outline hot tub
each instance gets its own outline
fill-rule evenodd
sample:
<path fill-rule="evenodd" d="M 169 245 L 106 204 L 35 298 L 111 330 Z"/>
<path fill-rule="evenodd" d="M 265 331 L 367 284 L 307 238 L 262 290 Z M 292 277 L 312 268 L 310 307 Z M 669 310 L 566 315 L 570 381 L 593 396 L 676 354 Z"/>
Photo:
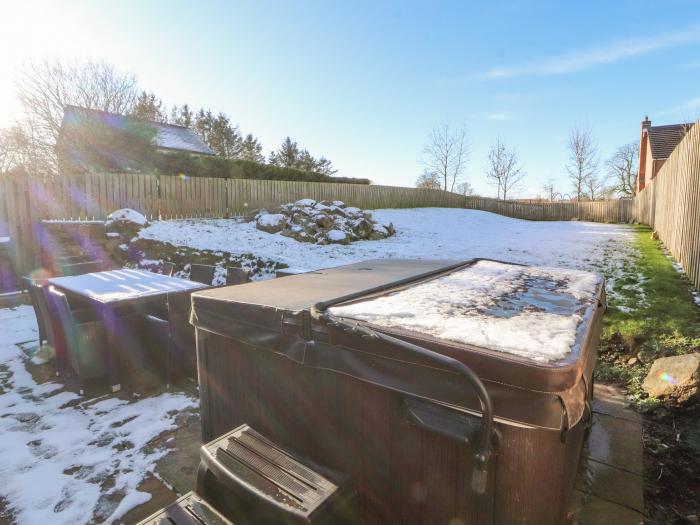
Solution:
<path fill-rule="evenodd" d="M 203 436 L 206 442 L 244 423 L 312 462 L 348 475 L 357 492 L 359 509 L 365 523 L 564 523 L 586 429 L 590 419 L 591 380 L 605 300 L 602 277 L 588 272 L 530 267 L 485 260 L 457 261 L 377 260 L 272 280 L 193 293 L 192 323 L 196 326 Z"/>

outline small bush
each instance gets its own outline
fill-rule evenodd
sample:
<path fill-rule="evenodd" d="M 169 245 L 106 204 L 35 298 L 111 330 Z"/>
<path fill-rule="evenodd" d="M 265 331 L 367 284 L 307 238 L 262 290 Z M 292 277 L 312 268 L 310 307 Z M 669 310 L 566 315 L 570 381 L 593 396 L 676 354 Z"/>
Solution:
<path fill-rule="evenodd" d="M 290 168 L 275 166 L 237 159 L 229 159 L 220 157 L 194 156 L 184 153 L 160 153 L 153 156 L 152 167 L 158 173 L 165 175 L 176 175 L 183 174 L 193 177 L 206 177 L 244 179 L 324 182 L 362 184 L 370 184 L 368 179 L 342 177 L 336 177 Z"/>

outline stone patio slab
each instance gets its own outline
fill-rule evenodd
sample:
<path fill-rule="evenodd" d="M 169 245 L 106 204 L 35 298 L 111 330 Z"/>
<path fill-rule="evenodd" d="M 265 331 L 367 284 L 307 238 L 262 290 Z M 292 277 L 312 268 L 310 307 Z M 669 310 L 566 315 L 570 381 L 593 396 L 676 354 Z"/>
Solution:
<path fill-rule="evenodd" d="M 575 489 L 574 493 L 570 519 L 569 521 L 570 525 L 599 525 L 603 524 L 620 525 L 638 525 L 642 524 L 644 519 L 642 514 L 634 510 L 610 502 L 590 494 Z"/>
<path fill-rule="evenodd" d="M 584 447 L 583 456 L 639 475 L 643 474 L 643 455 L 641 435 L 642 430 L 641 423 L 601 413 L 593 413 L 593 425 L 588 439 Z"/>
<path fill-rule="evenodd" d="M 644 511 L 643 488 L 643 480 L 641 476 L 604 464 L 588 458 L 582 458 L 575 487 L 581 491 L 595 495 L 607 501 L 621 505 L 640 512 Z"/>

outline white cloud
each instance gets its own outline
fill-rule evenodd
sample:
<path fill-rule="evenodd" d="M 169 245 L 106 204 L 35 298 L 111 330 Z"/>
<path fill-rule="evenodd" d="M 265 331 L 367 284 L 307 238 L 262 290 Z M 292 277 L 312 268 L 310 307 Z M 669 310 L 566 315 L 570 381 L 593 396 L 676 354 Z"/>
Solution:
<path fill-rule="evenodd" d="M 617 41 L 604 46 L 580 50 L 573 50 L 559 56 L 544 58 L 539 61 L 533 61 L 525 64 L 502 67 L 495 67 L 473 76 L 472 79 L 487 80 L 527 76 L 546 76 L 567 74 L 591 68 L 595 66 L 614 63 L 625 59 L 647 54 L 659 50 L 672 48 L 700 41 L 700 26 L 694 26 L 689 29 L 670 32 L 642 38 L 635 38 Z"/>
<path fill-rule="evenodd" d="M 496 111 L 487 114 L 486 117 L 488 120 L 499 121 L 507 121 L 515 119 L 515 114 L 511 112 L 507 111 Z"/>

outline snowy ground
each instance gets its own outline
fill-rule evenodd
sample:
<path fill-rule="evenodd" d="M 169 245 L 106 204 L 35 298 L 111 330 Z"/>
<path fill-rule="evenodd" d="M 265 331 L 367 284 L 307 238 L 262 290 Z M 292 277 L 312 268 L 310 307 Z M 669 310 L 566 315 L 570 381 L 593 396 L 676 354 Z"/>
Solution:
<path fill-rule="evenodd" d="M 530 264 L 602 271 L 609 281 L 619 276 L 631 251 L 632 231 L 625 226 L 582 222 L 539 222 L 518 220 L 482 211 L 444 208 L 420 208 L 416 209 L 390 209 L 373 211 L 374 218 L 382 222 L 392 222 L 398 231 L 394 237 L 377 241 L 360 241 L 347 246 L 303 244 L 290 238 L 257 230 L 254 223 L 245 223 L 227 219 L 166 221 L 156 222 L 141 232 L 141 237 L 202 250 L 220 250 L 236 254 L 252 254 L 262 259 L 284 263 L 293 268 L 312 270 L 370 259 L 386 258 L 464 259 L 480 257 Z"/>
<path fill-rule="evenodd" d="M 32 307 L 24 306 L 13 309 L 0 309 L 0 440 L 0 510 L 0 523 L 6 519 L 19 524 L 51 523 L 55 525 L 88 523 L 97 520 L 109 523 L 116 521 L 130 509 L 149 500 L 151 495 L 136 489 L 166 451 L 149 446 L 149 442 L 162 433 L 174 429 L 177 415 L 196 407 L 196 400 L 183 394 L 165 394 L 132 402 L 111 398 L 84 399 L 55 382 L 38 384 L 27 370 L 29 360 L 18 344 L 37 340 L 37 330 Z"/>

